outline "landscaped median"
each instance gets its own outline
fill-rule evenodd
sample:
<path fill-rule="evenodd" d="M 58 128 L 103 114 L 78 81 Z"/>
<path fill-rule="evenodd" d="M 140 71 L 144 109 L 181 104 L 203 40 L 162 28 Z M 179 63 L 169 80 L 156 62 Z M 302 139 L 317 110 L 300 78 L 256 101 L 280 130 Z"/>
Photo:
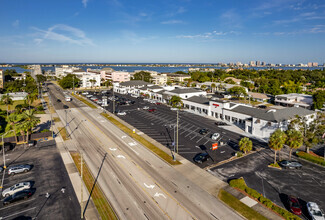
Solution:
<path fill-rule="evenodd" d="M 86 164 L 84 162 L 83 165 L 83 180 L 90 194 L 91 190 L 92 192 L 91 196 L 94 203 L 99 214 L 103 220 L 111 220 L 118 219 L 113 209 L 105 197 L 103 193 L 98 185 L 93 186 L 94 182 L 94 179 Z M 80 167 L 81 169 L 80 162 L 80 154 L 76 152 L 70 152 L 70 153 L 79 172 L 80 174 Z M 93 187 L 93 192 L 92 190 Z"/>
<path fill-rule="evenodd" d="M 79 100 L 87 105 L 92 108 L 98 108 L 96 106 L 83 98 L 77 95 L 73 94 L 71 94 L 72 96 Z"/>
<path fill-rule="evenodd" d="M 58 130 L 61 136 L 64 141 L 69 140 L 68 134 L 66 128 L 64 127 L 58 127 Z"/>
<path fill-rule="evenodd" d="M 139 135 L 135 133 L 129 128 L 117 120 L 106 113 L 101 113 L 102 117 L 103 116 L 114 124 L 123 131 L 136 140 L 146 147 L 158 156 L 168 163 L 172 165 L 176 165 L 181 164 L 178 160 L 174 161 L 172 157 L 168 154 L 144 138 Z"/>
<path fill-rule="evenodd" d="M 250 196 L 251 197 L 268 208 L 275 212 L 284 218 L 288 220 L 297 220 L 301 219 L 297 216 L 280 207 L 276 205 L 270 200 L 266 198 L 259 193 L 255 190 L 247 186 L 243 178 L 239 178 L 241 179 L 235 179 L 230 181 L 229 184 L 230 186 L 235 188 Z"/>
<path fill-rule="evenodd" d="M 235 197 L 223 189 L 222 189 L 219 191 L 218 198 L 236 211 L 243 216 L 248 219 L 253 220 L 267 220 L 267 218 L 266 218 L 257 212 L 240 201 Z"/>
<path fill-rule="evenodd" d="M 312 155 L 302 151 L 298 151 L 300 152 L 296 153 L 297 156 L 304 159 L 309 161 L 313 163 L 319 164 L 320 165 L 325 166 L 325 162 L 324 158 L 317 156 Z"/>

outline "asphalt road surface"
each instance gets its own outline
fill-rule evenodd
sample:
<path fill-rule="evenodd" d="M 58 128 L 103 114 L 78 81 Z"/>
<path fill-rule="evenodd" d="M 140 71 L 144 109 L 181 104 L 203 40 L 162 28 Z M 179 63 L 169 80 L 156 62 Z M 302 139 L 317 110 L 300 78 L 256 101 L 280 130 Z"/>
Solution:
<path fill-rule="evenodd" d="M 99 173 L 98 183 L 111 203 L 121 219 L 242 219 L 240 217 L 217 199 L 201 189 L 201 188 L 189 181 L 179 173 L 145 148 L 141 146 L 128 136 L 100 115 L 98 111 L 87 107 L 78 107 L 85 105 L 76 100 L 67 103 L 63 100 L 64 96 L 55 86 L 50 85 L 52 102 L 60 98 L 62 102 L 55 102 L 55 106 L 59 108 L 57 111 L 62 121 L 68 121 L 67 129 L 72 139 L 72 141 L 80 151 L 84 152 L 85 160 L 95 176 Z M 104 160 L 102 170 L 98 169 Z"/>

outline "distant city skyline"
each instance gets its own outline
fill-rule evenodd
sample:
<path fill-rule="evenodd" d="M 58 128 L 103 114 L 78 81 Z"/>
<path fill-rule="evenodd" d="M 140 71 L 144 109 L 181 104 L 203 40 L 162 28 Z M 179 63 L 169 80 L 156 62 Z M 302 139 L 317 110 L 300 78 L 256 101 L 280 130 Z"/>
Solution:
<path fill-rule="evenodd" d="M 2 2 L 2 14 L 0 34 L 0 63 L 220 63 L 240 62 L 249 64 L 251 60 L 269 63 L 294 64 L 316 62 L 321 65 L 325 62 L 325 2 L 321 0 L 257 0 L 237 1 L 233 0 L 225 1 L 170 0 L 153 2 L 148 0 L 133 1 L 129 0 L 79 0 L 35 1 L 16 0 Z"/>

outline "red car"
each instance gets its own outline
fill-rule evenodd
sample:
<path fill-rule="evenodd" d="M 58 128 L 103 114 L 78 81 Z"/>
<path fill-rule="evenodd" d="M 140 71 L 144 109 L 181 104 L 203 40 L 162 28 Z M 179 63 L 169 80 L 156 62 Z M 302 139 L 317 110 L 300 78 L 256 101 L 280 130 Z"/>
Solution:
<path fill-rule="evenodd" d="M 153 108 L 151 109 L 149 109 L 148 112 L 153 112 L 157 110 Z"/>
<path fill-rule="evenodd" d="M 302 214 L 301 205 L 300 205 L 298 200 L 297 198 L 293 196 L 289 196 L 288 198 L 288 202 L 289 206 L 291 212 L 297 215 L 301 215 Z"/>
<path fill-rule="evenodd" d="M 161 105 L 161 103 L 159 102 L 154 103 L 157 105 Z"/>

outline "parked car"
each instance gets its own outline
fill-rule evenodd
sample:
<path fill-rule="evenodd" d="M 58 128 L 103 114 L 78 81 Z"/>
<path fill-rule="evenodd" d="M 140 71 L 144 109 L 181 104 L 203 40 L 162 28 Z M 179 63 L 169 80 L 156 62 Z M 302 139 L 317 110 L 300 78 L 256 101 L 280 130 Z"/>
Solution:
<path fill-rule="evenodd" d="M 1 165 L 0 168 L 0 174 L 4 169 Z"/>
<path fill-rule="evenodd" d="M 33 194 L 31 189 L 26 189 L 21 191 L 20 191 L 13 194 L 14 195 L 9 196 L 3 200 L 3 205 L 7 205 L 14 202 L 24 199 L 26 199 L 32 196 L 32 194 Z"/>
<path fill-rule="evenodd" d="M 12 166 L 8 168 L 8 175 L 14 175 L 16 174 L 30 171 L 31 167 L 31 165 L 27 164 L 23 165 L 18 165 Z"/>
<path fill-rule="evenodd" d="M 291 212 L 297 215 L 301 215 L 302 213 L 301 206 L 297 198 L 293 196 L 288 196 L 288 201 L 289 207 Z"/>
<path fill-rule="evenodd" d="M 88 98 L 89 98 L 93 96 L 94 95 L 89 94 L 85 96 Z"/>
<path fill-rule="evenodd" d="M 147 110 L 149 111 L 147 112 L 153 112 L 157 110 L 158 109 L 152 108 Z"/>
<path fill-rule="evenodd" d="M 219 133 L 215 133 L 211 135 L 211 139 L 213 140 L 217 140 L 220 136 L 220 134 Z"/>
<path fill-rule="evenodd" d="M 214 125 L 221 126 L 227 125 L 227 123 L 221 121 L 218 121 L 214 123 L 216 124 Z"/>
<path fill-rule="evenodd" d="M 308 212 L 312 219 L 313 220 L 325 220 L 325 216 L 321 209 L 319 207 L 315 202 L 307 202 L 307 208 Z"/>
<path fill-rule="evenodd" d="M 25 190 L 26 189 L 30 189 L 31 187 L 31 183 L 29 182 L 22 182 L 18 183 L 4 190 L 3 189 L 2 195 L 3 197 L 7 197 L 14 194 L 15 193 L 19 191 Z"/>
<path fill-rule="evenodd" d="M 28 147 L 31 147 L 35 145 L 35 140 L 29 140 L 27 144 Z"/>
<path fill-rule="evenodd" d="M 302 164 L 296 161 L 293 161 L 283 160 L 279 162 L 279 165 L 286 169 L 289 168 L 301 169 L 302 168 Z"/>
<path fill-rule="evenodd" d="M 209 156 L 208 153 L 200 153 L 196 155 L 195 155 L 194 159 L 193 157 L 194 162 L 198 163 L 202 163 L 208 160 Z"/>
<path fill-rule="evenodd" d="M 126 115 L 126 112 L 122 111 L 121 113 L 121 111 L 117 113 L 117 115 L 124 116 Z"/>
<path fill-rule="evenodd" d="M 82 95 L 88 95 L 90 93 L 86 92 L 82 92 Z"/>
<path fill-rule="evenodd" d="M 144 106 L 143 108 L 144 110 L 148 110 L 150 108 L 148 106 Z"/>
<path fill-rule="evenodd" d="M 202 128 L 204 129 L 202 129 L 198 132 L 202 135 L 204 135 L 208 133 L 208 129 Z"/>
<path fill-rule="evenodd" d="M 59 99 L 57 99 L 57 102 L 61 102 L 61 100 Z"/>
<path fill-rule="evenodd" d="M 161 103 L 159 102 L 154 103 L 157 105 L 161 105 Z"/>

